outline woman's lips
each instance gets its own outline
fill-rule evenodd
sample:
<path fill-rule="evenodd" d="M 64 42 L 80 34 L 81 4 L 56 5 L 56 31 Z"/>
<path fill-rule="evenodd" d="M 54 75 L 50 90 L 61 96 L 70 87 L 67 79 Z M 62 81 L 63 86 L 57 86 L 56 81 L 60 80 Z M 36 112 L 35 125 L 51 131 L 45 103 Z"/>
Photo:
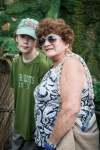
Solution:
<path fill-rule="evenodd" d="M 46 49 L 46 51 L 50 51 L 54 49 L 53 48 L 50 48 Z"/>

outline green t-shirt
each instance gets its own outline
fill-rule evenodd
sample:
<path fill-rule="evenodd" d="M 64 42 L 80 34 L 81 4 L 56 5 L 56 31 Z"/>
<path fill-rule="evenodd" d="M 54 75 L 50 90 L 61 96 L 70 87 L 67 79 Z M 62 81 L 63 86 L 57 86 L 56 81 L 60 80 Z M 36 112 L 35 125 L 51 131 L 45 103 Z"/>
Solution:
<path fill-rule="evenodd" d="M 22 137 L 26 140 L 30 140 L 34 138 L 35 123 L 34 116 L 34 98 L 33 93 L 35 88 L 40 82 L 44 75 L 48 70 L 51 66 L 51 63 L 47 61 L 45 55 L 44 55 L 41 53 L 39 53 L 39 54 L 35 59 L 30 62 L 26 63 L 24 63 L 21 56 L 18 57 L 13 60 L 10 74 L 10 78 L 9 83 L 11 88 L 12 87 L 14 90 L 14 103 L 15 117 L 14 128 L 14 132 L 21 134 Z"/>

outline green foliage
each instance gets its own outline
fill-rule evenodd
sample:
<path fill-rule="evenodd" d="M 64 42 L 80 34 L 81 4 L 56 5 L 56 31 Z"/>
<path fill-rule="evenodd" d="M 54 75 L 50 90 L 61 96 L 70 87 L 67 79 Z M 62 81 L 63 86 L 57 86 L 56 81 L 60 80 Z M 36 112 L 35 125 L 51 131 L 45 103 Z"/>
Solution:
<path fill-rule="evenodd" d="M 95 82 L 97 83 L 93 83 L 93 86 L 95 98 L 94 100 L 97 112 L 98 111 L 100 111 L 100 82 Z"/>
<path fill-rule="evenodd" d="M 40 3 L 38 1 L 40 0 L 37 0 L 37 2 L 35 1 L 31 1 L 33 0 L 29 1 L 32 3 L 30 4 L 29 2 L 25 1 L 24 4 L 22 1 L 18 3 L 12 4 L 11 5 L 7 7 L 6 12 L 8 15 L 15 14 L 19 14 L 31 11 L 36 13 L 36 12 L 39 8 L 40 7 Z"/>
<path fill-rule="evenodd" d="M 47 14 L 46 13 L 46 17 L 51 18 L 57 19 L 55 18 L 57 18 L 60 6 L 60 0 L 52 0 L 51 3 L 50 8 Z M 55 5 L 54 6 L 54 4 L 55 4 Z"/>
<path fill-rule="evenodd" d="M 95 95 L 94 100 L 96 112 L 97 111 L 100 113 L 100 82 L 95 83 L 93 84 L 94 94 Z M 97 115 L 97 120 L 99 129 L 100 131 L 100 114 L 97 113 L 96 117 Z"/>
<path fill-rule="evenodd" d="M 43 0 L 44 1 L 40 0 L 42 1 L 38 3 L 40 3 L 40 8 L 43 14 L 44 12 L 46 14 L 50 8 L 51 4 L 51 1 Z"/>
<path fill-rule="evenodd" d="M 3 26 L 3 24 L 9 22 L 9 15 L 8 15 L 3 11 L 0 15 L 0 22 Z"/>
<path fill-rule="evenodd" d="M 87 25 L 97 22 L 99 18 L 99 11 L 98 2 L 96 3 L 94 3 L 93 7 L 90 2 L 87 6 L 86 3 L 83 3 L 83 4 L 84 8 L 83 6 L 84 10 L 83 8 L 84 12 L 83 19 L 84 20 L 84 24 Z M 91 4 L 91 8 L 90 6 Z M 93 2 L 92 1 L 92 3 L 93 3 Z M 100 6 L 100 3 L 99 4 Z M 89 6 L 89 4 L 90 4 L 90 5 Z M 94 12 L 95 12 L 95 13 L 94 14 Z"/>
<path fill-rule="evenodd" d="M 87 64 L 92 75 L 94 75 L 99 81 L 100 79 L 100 65 L 99 65 L 97 57 L 92 53 L 88 54 L 87 58 L 88 56 L 88 63 Z"/>
<path fill-rule="evenodd" d="M 5 39 L 8 39 L 5 37 L 1 37 L 0 40 L 0 45 L 2 45 L 2 44 Z"/>
<path fill-rule="evenodd" d="M 86 5 L 90 4 L 94 5 L 92 4 L 98 3 L 99 5 L 100 1 L 98 0 L 82 0 L 84 4 L 85 2 Z"/>
<path fill-rule="evenodd" d="M 1 47 L 3 52 L 3 54 L 2 55 L 6 53 L 13 54 L 18 54 L 18 50 L 19 51 L 16 44 L 15 40 L 12 38 L 5 38 L 3 42 Z"/>
<path fill-rule="evenodd" d="M 75 40 L 73 44 L 73 52 L 77 53 L 83 57 L 88 65 L 90 71 L 99 81 L 100 79 L 100 64 L 99 66 L 100 58 L 100 10 L 99 8 L 100 4 L 100 0 L 95 0 L 97 1 L 91 0 L 81 0 L 83 1 L 77 0 L 62 0 L 61 3 L 60 11 L 59 15 L 60 17 L 65 19 L 67 23 L 71 26 L 74 31 L 75 35 Z"/>
<path fill-rule="evenodd" d="M 82 1 L 78 0 L 62 0 L 62 1 L 61 5 L 66 8 L 69 14 L 82 14 L 82 5 L 83 7 Z"/>
<path fill-rule="evenodd" d="M 71 19 L 72 21 L 71 16 L 73 15 L 69 16 L 68 14 L 68 10 L 64 7 L 61 6 L 61 9 L 59 13 L 59 18 L 64 18 L 62 19 L 67 20 L 66 21 L 70 26 L 71 24 Z M 66 19 L 66 18 L 67 18 L 68 19 Z"/>
<path fill-rule="evenodd" d="M 39 0 L 35 1 L 37 0 L 32 0 L 26 1 L 28 0 L 22 0 L 24 1 L 17 2 L 6 6 L 4 11 L 1 11 L 0 16 L 0 24 L 1 26 L 7 23 L 10 23 L 10 28 L 9 32 L 8 30 L 3 31 L 1 27 L 0 34 L 0 36 L 11 37 L 13 37 L 13 34 L 21 19 L 26 18 L 33 18 L 39 21 L 43 18 L 45 18 L 45 16 L 48 10 L 49 10 L 50 4 L 50 0 L 49 2 L 46 0 L 45 1 Z M 13 21 L 12 18 L 15 18 L 16 20 L 17 21 Z"/>
<path fill-rule="evenodd" d="M 19 4 L 14 4 L 9 6 L 6 10 L 5 12 L 7 12 L 5 13 L 9 15 L 14 14 L 20 14 L 28 10 L 29 3 L 17 3 Z"/>

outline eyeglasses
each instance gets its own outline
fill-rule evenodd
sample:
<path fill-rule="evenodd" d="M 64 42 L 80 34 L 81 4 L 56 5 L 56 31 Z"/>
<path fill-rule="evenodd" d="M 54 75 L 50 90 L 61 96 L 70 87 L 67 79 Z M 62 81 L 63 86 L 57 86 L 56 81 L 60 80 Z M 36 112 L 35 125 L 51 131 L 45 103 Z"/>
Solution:
<path fill-rule="evenodd" d="M 38 39 L 38 45 L 41 47 L 44 45 L 47 40 L 52 44 L 53 43 L 58 39 L 63 37 L 61 37 L 56 35 L 51 35 L 49 36 L 44 38 L 44 37 Z"/>

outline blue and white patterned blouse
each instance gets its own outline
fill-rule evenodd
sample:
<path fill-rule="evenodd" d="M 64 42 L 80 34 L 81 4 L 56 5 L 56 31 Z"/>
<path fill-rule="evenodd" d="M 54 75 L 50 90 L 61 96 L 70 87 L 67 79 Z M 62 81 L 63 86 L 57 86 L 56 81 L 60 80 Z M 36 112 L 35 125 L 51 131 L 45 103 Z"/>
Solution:
<path fill-rule="evenodd" d="M 59 64 L 56 68 L 52 68 L 46 73 L 41 82 L 35 89 L 34 91 L 35 103 L 35 114 L 36 128 L 35 137 L 35 141 L 38 146 L 40 146 L 44 147 L 44 141 L 49 138 L 54 127 L 58 114 L 60 110 L 61 103 L 59 102 L 61 98 L 60 98 L 58 82 L 58 72 L 59 72 L 61 68 L 61 64 Z M 83 89 L 82 93 L 81 104 L 80 108 L 80 112 L 79 112 L 77 117 L 81 120 L 82 124 L 85 121 L 89 114 L 89 95 L 88 97 L 89 90 L 88 85 Z M 91 105 L 94 106 L 93 102 L 93 100 Z"/>

